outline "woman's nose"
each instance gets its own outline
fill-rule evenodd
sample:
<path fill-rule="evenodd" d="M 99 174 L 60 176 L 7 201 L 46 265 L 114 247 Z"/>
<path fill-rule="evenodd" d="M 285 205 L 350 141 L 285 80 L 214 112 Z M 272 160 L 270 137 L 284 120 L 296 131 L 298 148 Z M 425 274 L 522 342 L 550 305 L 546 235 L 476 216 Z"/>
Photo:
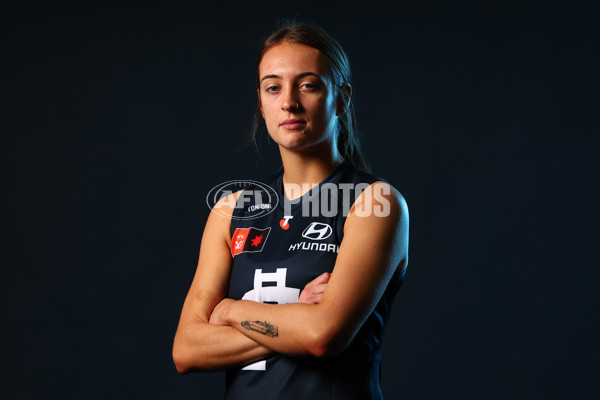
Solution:
<path fill-rule="evenodd" d="M 292 112 L 293 111 L 297 111 L 300 107 L 298 100 L 293 91 L 288 91 L 285 95 L 283 100 L 282 107 L 283 110 Z"/>

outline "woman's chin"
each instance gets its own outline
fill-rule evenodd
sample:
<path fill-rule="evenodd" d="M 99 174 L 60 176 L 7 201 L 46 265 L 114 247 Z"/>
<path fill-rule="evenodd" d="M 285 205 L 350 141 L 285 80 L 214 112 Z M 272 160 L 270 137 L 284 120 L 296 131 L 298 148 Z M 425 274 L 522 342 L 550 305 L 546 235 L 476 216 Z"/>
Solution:
<path fill-rule="evenodd" d="M 306 133 L 303 131 L 296 132 L 289 132 L 284 135 L 279 136 L 275 142 L 280 146 L 289 150 L 297 149 L 301 149 L 312 144 Z"/>

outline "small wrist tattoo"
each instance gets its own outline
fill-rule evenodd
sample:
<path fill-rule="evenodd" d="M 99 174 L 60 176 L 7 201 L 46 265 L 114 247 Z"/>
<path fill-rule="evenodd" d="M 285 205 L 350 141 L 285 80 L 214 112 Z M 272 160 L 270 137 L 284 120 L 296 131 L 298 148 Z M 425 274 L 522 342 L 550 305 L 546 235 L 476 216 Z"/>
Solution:
<path fill-rule="evenodd" d="M 278 331 L 278 327 L 269 323 L 266 321 L 242 321 L 241 324 L 246 330 L 253 331 L 257 332 L 266 336 L 274 338 L 279 336 Z"/>

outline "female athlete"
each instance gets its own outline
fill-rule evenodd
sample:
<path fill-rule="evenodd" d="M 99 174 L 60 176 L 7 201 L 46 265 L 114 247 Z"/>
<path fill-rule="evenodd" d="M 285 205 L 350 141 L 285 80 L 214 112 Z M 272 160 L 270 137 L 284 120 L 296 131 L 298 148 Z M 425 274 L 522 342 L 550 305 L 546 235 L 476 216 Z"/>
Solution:
<path fill-rule="evenodd" d="M 403 281 L 408 259 L 408 210 L 402 195 L 386 181 L 367 172 L 353 125 L 352 91 L 348 58 L 339 44 L 319 27 L 297 23 L 284 26 L 269 36 L 263 44 L 257 67 L 258 104 L 256 120 L 264 119 L 269 135 L 279 147 L 283 169 L 266 182 L 279 197 L 279 203 L 253 204 L 259 200 L 240 191 L 220 200 L 209 215 L 202 238 L 197 270 L 184 304 L 173 346 L 173 359 L 179 373 L 226 369 L 226 399 L 381 399 L 380 378 L 381 340 L 395 294 Z"/>

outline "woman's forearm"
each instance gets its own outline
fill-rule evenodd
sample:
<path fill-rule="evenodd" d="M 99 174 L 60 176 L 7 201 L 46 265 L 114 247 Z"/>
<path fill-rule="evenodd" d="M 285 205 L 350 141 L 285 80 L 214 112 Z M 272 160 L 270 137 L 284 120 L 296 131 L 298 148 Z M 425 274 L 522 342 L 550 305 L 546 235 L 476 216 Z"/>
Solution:
<path fill-rule="evenodd" d="M 220 326 L 199 322 L 189 322 L 179 327 L 173 346 L 173 357 L 177 370 L 181 373 L 187 373 L 197 371 L 207 371 L 224 369 L 232 367 L 239 367 L 268 357 L 273 351 L 251 339 L 230 326 Z"/>
<path fill-rule="evenodd" d="M 339 343 L 335 343 L 329 333 L 335 332 L 334 327 L 328 326 L 328 322 L 323 316 L 318 304 L 288 304 L 276 305 L 240 300 L 228 304 L 223 316 L 223 321 L 249 338 L 276 352 L 296 356 L 322 356 L 330 353 Z"/>

